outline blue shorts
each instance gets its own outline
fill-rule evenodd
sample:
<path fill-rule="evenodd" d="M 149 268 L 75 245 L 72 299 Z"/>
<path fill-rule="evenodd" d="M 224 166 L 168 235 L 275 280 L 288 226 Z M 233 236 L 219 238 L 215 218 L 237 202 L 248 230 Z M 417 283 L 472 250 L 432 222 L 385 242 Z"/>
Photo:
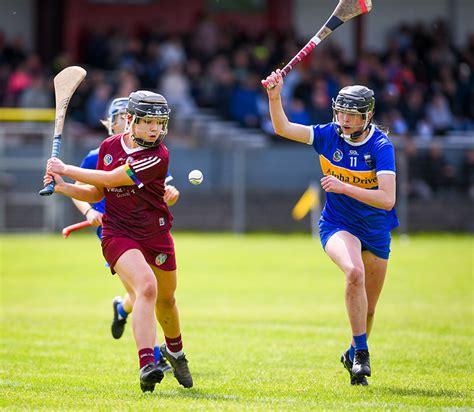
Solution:
<path fill-rule="evenodd" d="M 362 245 L 362 251 L 367 250 L 369 251 L 378 257 L 383 259 L 388 260 L 390 252 L 391 235 L 388 231 L 381 234 L 373 235 L 359 235 L 349 228 L 342 225 L 336 225 L 329 223 L 326 221 L 320 221 L 319 224 L 321 242 L 324 250 L 329 237 L 340 231 L 347 231 L 359 239 Z"/>
<path fill-rule="evenodd" d="M 97 227 L 96 231 L 97 237 L 100 239 L 98 240 L 102 240 L 102 226 L 98 226 L 100 227 Z"/>

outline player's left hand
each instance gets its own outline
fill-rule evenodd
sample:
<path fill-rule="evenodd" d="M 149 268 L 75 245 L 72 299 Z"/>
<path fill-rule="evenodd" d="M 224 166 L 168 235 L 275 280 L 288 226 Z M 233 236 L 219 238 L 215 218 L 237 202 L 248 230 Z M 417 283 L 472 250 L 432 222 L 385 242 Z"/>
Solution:
<path fill-rule="evenodd" d="M 60 175 L 54 173 L 48 174 L 50 173 L 46 173 L 43 178 L 43 183 L 45 187 L 52 182 L 54 177 L 55 184 L 54 191 L 55 192 L 60 194 L 65 184 L 64 180 L 62 179 Z"/>
<path fill-rule="evenodd" d="M 164 200 L 165 202 L 168 206 L 172 206 L 176 203 L 178 199 L 180 194 L 178 190 L 174 186 L 170 185 L 166 185 L 165 188 Z"/>
<path fill-rule="evenodd" d="M 64 175 L 66 171 L 66 166 L 60 159 L 56 157 L 53 157 L 49 159 L 48 158 L 46 172 L 49 173 L 54 173 L 62 175 Z"/>
<path fill-rule="evenodd" d="M 344 187 L 345 189 L 346 184 L 342 182 L 334 176 L 330 175 L 326 176 L 324 176 L 321 180 L 321 185 L 323 189 L 327 192 L 339 193 L 340 194 L 344 192 Z"/>

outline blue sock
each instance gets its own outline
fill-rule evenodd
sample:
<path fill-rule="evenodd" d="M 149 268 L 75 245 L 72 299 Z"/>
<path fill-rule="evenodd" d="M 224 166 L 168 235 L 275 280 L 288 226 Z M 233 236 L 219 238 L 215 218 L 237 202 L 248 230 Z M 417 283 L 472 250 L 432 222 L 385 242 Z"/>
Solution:
<path fill-rule="evenodd" d="M 349 356 L 349 358 L 352 362 L 354 359 L 355 349 L 353 345 L 352 347 L 352 342 L 348 350 Z"/>
<path fill-rule="evenodd" d="M 355 344 L 355 351 L 362 350 L 368 350 L 367 340 L 367 336 L 365 332 L 364 334 L 357 336 L 353 336 L 353 337 Z"/>
<path fill-rule="evenodd" d="M 117 310 L 119 315 L 122 319 L 126 319 L 128 315 L 128 313 L 124 310 L 122 302 L 117 305 Z"/>
<path fill-rule="evenodd" d="M 155 364 L 156 364 L 160 361 L 162 357 L 161 352 L 159 346 L 154 346 L 154 352 Z"/>

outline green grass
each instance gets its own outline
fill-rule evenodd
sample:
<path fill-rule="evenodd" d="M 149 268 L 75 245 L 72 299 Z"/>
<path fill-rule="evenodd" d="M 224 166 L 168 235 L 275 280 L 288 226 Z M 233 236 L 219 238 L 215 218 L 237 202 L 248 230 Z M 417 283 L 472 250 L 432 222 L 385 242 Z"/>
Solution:
<path fill-rule="evenodd" d="M 123 291 L 119 281 L 104 268 L 99 245 L 92 235 L 73 235 L 66 241 L 57 236 L 23 235 L 1 237 L 1 385 L 0 407 L 8 409 L 91 410 L 263 410 L 316 410 L 329 409 L 376 410 L 473 408 L 473 237 L 448 235 L 411 237 L 407 240 L 394 238 L 388 276 L 381 298 L 370 343 L 373 374 L 368 388 L 350 386 L 347 373 L 338 360 L 349 341 L 350 335 L 343 299 L 344 277 L 324 254 L 318 241 L 302 235 L 257 235 L 193 234 L 175 233 L 179 270 L 178 298 L 185 347 L 195 382 L 195 387 L 186 391 L 169 374 L 152 394 L 141 394 L 138 383 L 138 361 L 129 324 L 121 341 L 114 341 L 110 335 L 111 299 Z"/>

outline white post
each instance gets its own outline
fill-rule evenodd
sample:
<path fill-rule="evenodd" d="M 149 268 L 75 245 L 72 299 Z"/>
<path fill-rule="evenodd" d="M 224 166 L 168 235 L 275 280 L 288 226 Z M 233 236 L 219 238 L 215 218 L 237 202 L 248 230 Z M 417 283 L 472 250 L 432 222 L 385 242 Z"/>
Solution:
<path fill-rule="evenodd" d="M 240 147 L 233 151 L 233 175 L 232 198 L 232 228 L 234 233 L 241 234 L 245 232 L 246 228 L 246 166 L 245 168 L 246 160 L 246 152 L 244 148 Z"/>

